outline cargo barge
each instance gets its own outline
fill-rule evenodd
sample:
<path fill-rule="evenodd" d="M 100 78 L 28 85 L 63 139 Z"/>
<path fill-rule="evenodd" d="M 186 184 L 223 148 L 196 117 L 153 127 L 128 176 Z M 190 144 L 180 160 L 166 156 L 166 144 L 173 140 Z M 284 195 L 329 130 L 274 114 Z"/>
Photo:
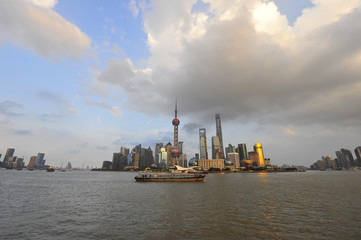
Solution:
<path fill-rule="evenodd" d="M 138 182 L 200 182 L 204 181 L 205 177 L 205 174 L 199 173 L 159 173 L 141 172 L 143 173 L 138 173 L 140 174 L 134 178 Z"/>

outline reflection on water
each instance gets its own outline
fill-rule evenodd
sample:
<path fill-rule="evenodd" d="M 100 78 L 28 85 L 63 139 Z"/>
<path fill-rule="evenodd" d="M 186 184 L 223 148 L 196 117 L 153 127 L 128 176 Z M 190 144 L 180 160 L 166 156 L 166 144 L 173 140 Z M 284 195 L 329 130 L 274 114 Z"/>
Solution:
<path fill-rule="evenodd" d="M 353 239 L 359 238 L 361 204 L 359 202 L 361 171 L 349 172 L 265 173 L 239 174 L 208 174 L 204 183 L 136 183 L 134 179 L 136 173 L 82 172 L 58 172 L 50 173 L 38 171 L 0 171 L 0 190 L 2 202 L 1 217 L 1 238 L 6 239 L 170 239 Z"/>

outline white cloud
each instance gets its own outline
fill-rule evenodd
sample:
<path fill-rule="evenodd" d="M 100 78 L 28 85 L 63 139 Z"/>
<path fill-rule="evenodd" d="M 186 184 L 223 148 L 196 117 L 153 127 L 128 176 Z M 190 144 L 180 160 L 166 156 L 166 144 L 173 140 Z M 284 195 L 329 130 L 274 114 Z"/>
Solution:
<path fill-rule="evenodd" d="M 107 109 L 112 116 L 116 118 L 121 118 L 122 116 L 122 112 L 119 106 L 112 106 L 107 103 L 103 102 L 99 102 L 91 100 L 88 99 L 84 97 L 83 99 L 86 104 L 91 105 L 92 105 Z M 98 123 L 99 122 L 101 122 L 101 119 L 99 115 L 97 118 Z"/>
<path fill-rule="evenodd" d="M 326 120 L 321 116 L 318 121 L 332 122 L 338 118 L 338 108 L 348 103 L 340 98 L 338 104 L 334 104 L 333 96 L 342 88 L 351 89 L 358 89 L 357 83 L 361 76 L 359 71 L 361 47 L 359 34 L 361 27 L 357 22 L 361 22 L 360 1 L 353 1 L 341 7 L 327 9 L 325 1 L 314 1 L 315 7 L 306 11 L 293 28 L 287 25 L 287 18 L 281 15 L 273 2 L 252 0 L 231 2 L 217 1 L 206 1 L 210 3 L 209 16 L 200 16 L 198 12 L 192 13 L 191 9 L 195 1 L 153 1 L 149 11 L 144 13 L 145 30 L 151 38 L 148 42 L 152 55 L 148 61 L 147 66 L 151 71 L 146 72 L 134 67 L 130 60 L 111 59 L 105 69 L 97 78 L 100 82 L 118 86 L 128 94 L 128 106 L 139 111 L 150 113 L 160 111 L 171 104 L 176 92 L 182 101 L 183 112 L 195 114 L 202 116 L 206 112 L 219 112 L 228 118 L 246 119 L 250 121 L 265 122 L 278 122 L 289 121 L 299 124 L 311 121 L 310 114 L 317 112 L 322 116 L 328 116 Z M 294 29 L 307 28 L 306 20 L 313 17 L 312 12 L 321 10 L 331 12 L 318 21 L 323 24 L 314 23 L 318 30 L 311 33 L 305 31 L 301 32 Z M 359 98 L 355 92 L 350 92 L 346 97 L 355 103 Z M 321 95 L 329 95 L 319 104 L 315 103 Z M 338 0 L 334 2 L 337 6 L 341 4 Z M 199 34 L 191 34 L 196 29 Z M 339 17 L 331 19 L 330 15 Z M 224 15 L 229 15 L 225 21 Z"/>
<path fill-rule="evenodd" d="M 313 1 L 314 7 L 304 10 L 302 15 L 292 27 L 288 25 L 287 18 L 280 13 L 273 1 L 249 0 L 229 1 L 209 0 L 209 12 L 192 12 L 192 6 L 197 1 L 153 1 L 144 13 L 144 28 L 148 36 L 148 44 L 151 54 L 145 66 L 148 70 L 144 71 L 133 65 L 130 60 L 110 60 L 106 68 L 95 77 L 99 84 L 106 84 L 110 89 L 117 85 L 126 96 L 126 107 L 151 115 L 170 114 L 164 109 L 173 109 L 174 95 L 178 95 L 180 111 L 188 129 L 191 126 L 214 124 L 214 113 L 220 113 L 224 122 L 236 121 L 238 123 L 263 126 L 264 130 L 257 133 L 264 136 L 261 140 L 255 137 L 254 141 L 267 140 L 271 142 L 285 134 L 294 136 L 295 141 L 302 144 L 309 139 L 306 133 L 323 132 L 328 128 L 353 128 L 355 133 L 361 129 L 361 111 L 358 105 L 360 101 L 361 57 L 361 1 L 352 0 L 347 2 L 337 0 Z M 308 143 L 316 144 L 325 135 L 318 135 Z M 326 137 L 336 139 L 335 131 Z M 273 147 L 281 151 L 281 147 Z"/>
<path fill-rule="evenodd" d="M 66 57 L 75 59 L 82 56 L 90 49 L 91 39 L 76 26 L 66 20 L 51 8 L 54 7 L 57 1 L 43 1 L 37 0 L 31 1 L 19 0 L 17 1 L 0 1 L 0 30 L 2 34 L 0 38 L 0 42 L 15 44 L 33 51 L 43 57 L 51 59 L 58 59 Z"/>
<path fill-rule="evenodd" d="M 35 5 L 48 8 L 52 8 L 56 5 L 58 1 L 56 0 L 30 0 L 30 2 L 31 2 Z"/>
<path fill-rule="evenodd" d="M 139 13 L 139 9 L 138 9 L 136 0 L 130 0 L 128 4 L 129 8 L 132 12 L 133 13 L 133 17 L 135 18 L 137 17 Z"/>

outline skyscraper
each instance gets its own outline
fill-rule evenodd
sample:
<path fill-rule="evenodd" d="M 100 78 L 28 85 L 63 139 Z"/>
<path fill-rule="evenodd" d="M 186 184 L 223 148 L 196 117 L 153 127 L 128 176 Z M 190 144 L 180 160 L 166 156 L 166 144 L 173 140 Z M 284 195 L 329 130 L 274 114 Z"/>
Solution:
<path fill-rule="evenodd" d="M 220 143 L 219 138 L 218 136 L 214 136 L 213 138 L 212 136 L 212 159 L 221 159 L 225 158 L 222 155 L 222 151 L 220 147 Z"/>
<path fill-rule="evenodd" d="M 165 147 L 162 147 L 159 152 L 158 155 L 159 155 L 158 160 L 159 158 L 159 162 L 158 166 L 161 168 L 166 168 L 167 164 L 167 151 Z"/>
<path fill-rule="evenodd" d="M 38 153 L 38 154 L 35 160 L 34 168 L 36 169 L 40 169 L 45 165 L 45 161 L 44 158 L 45 154 L 43 153 Z"/>
<path fill-rule="evenodd" d="M 357 161 L 356 159 L 356 165 L 360 167 L 361 167 L 361 146 L 357 147 L 356 147 L 354 151 L 355 151 Z"/>
<path fill-rule="evenodd" d="M 337 161 L 338 167 L 342 168 L 343 167 L 347 167 L 347 163 L 346 165 L 345 160 L 343 154 L 342 155 L 341 151 L 335 151 L 335 153 L 337 157 Z"/>
<path fill-rule="evenodd" d="M 218 158 L 224 158 L 224 154 L 223 141 L 222 132 L 221 123 L 220 114 L 216 114 L 215 116 L 216 124 L 216 136 L 218 137 L 219 141 L 220 148 L 221 152 L 220 153 L 220 157 Z"/>
<path fill-rule="evenodd" d="M 227 160 L 229 157 L 229 153 L 235 153 L 236 151 L 236 150 L 235 146 L 234 146 L 230 144 L 229 143 L 228 147 L 225 148 L 226 156 Z"/>
<path fill-rule="evenodd" d="M 179 165 L 182 167 L 186 167 L 185 161 L 186 159 L 185 160 L 184 146 L 184 142 L 182 141 L 180 141 L 178 145 L 179 155 L 180 153 L 179 158 Z"/>
<path fill-rule="evenodd" d="M 350 150 L 343 148 L 342 147 L 341 152 L 344 157 L 345 161 L 347 165 L 347 167 L 351 167 L 355 166 L 355 162 L 352 154 Z"/>
<path fill-rule="evenodd" d="M 8 167 L 9 158 L 13 157 L 15 151 L 16 150 L 12 148 L 8 148 L 4 157 L 3 162 L 5 167 Z"/>
<path fill-rule="evenodd" d="M 154 156 L 155 164 L 159 166 L 160 164 L 159 154 L 161 151 L 162 146 L 163 148 L 163 143 L 156 143 L 154 152 Z"/>
<path fill-rule="evenodd" d="M 33 169 L 34 167 L 35 162 L 36 158 L 36 156 L 31 156 L 31 157 L 28 164 L 27 168 L 29 169 Z"/>
<path fill-rule="evenodd" d="M 177 102 L 176 100 L 175 109 L 175 117 L 172 122 L 172 123 L 174 127 L 174 142 L 173 149 L 171 153 L 173 159 L 172 162 L 177 165 L 181 165 L 179 163 L 179 156 L 180 154 L 178 148 L 178 127 L 180 123 L 179 119 L 177 117 Z"/>
<path fill-rule="evenodd" d="M 235 152 L 231 152 L 227 154 L 229 155 L 228 156 L 231 161 L 232 161 L 233 165 L 235 168 L 239 168 L 240 167 L 239 154 Z"/>
<path fill-rule="evenodd" d="M 199 129 L 200 145 L 200 159 L 208 159 L 207 143 L 206 136 L 206 130 L 205 128 L 201 128 Z"/>
<path fill-rule="evenodd" d="M 263 167 L 265 167 L 264 156 L 263 152 L 262 145 L 261 143 L 256 143 L 254 146 L 254 151 L 256 151 L 258 153 L 259 157 L 259 167 L 265 168 Z"/>
<path fill-rule="evenodd" d="M 240 143 L 242 144 L 238 144 L 237 151 L 239 154 L 239 158 L 240 162 L 242 160 L 248 160 L 249 158 L 247 150 L 247 147 L 245 143 Z"/>

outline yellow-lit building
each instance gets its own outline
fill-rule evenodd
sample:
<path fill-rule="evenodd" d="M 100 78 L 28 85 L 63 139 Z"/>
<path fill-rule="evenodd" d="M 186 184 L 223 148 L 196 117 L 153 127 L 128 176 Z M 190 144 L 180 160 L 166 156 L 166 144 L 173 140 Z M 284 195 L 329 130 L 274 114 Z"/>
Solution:
<path fill-rule="evenodd" d="M 258 153 L 259 159 L 259 166 L 257 167 L 260 167 L 264 168 L 265 166 L 264 156 L 263 152 L 262 145 L 261 143 L 256 143 L 254 146 L 254 151 Z"/>
<path fill-rule="evenodd" d="M 224 159 L 199 159 L 198 162 L 198 166 L 202 168 L 204 170 L 209 170 L 211 168 L 219 168 L 221 170 L 225 168 L 224 161 Z"/>

